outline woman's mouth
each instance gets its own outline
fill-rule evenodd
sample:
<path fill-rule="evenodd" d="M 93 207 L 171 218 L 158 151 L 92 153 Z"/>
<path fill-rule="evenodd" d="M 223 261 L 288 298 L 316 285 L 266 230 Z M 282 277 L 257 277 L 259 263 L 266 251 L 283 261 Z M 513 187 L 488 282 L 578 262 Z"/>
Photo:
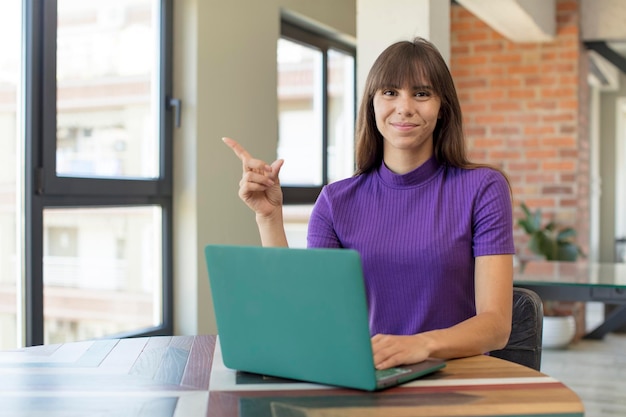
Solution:
<path fill-rule="evenodd" d="M 413 123 L 407 123 L 402 122 L 398 123 L 392 123 L 392 126 L 399 130 L 404 130 L 402 131 L 409 130 L 410 130 L 416 127 L 417 125 Z"/>

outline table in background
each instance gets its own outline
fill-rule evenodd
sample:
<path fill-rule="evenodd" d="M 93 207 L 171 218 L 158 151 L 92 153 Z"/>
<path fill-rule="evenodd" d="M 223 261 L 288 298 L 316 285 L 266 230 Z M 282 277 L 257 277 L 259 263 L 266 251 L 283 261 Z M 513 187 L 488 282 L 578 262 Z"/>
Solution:
<path fill-rule="evenodd" d="M 601 339 L 607 333 L 617 329 L 626 324 L 626 263 L 555 262 L 551 261 L 528 261 L 520 264 L 515 270 L 514 285 L 533 290 L 544 300 L 569 301 L 598 302 L 618 305 L 615 309 L 609 314 L 599 326 L 586 334 L 584 338 L 593 339 Z"/>
<path fill-rule="evenodd" d="M 372 393 L 307 384 L 291 384 L 278 380 L 268 380 L 264 388 L 258 389 L 259 385 L 245 385 L 245 379 L 237 378 L 237 388 L 227 391 L 215 391 L 216 375 L 211 373 L 216 343 L 216 336 L 179 336 L 105 340 L 39 346 L 0 353 L 0 416 L 111 416 L 190 417 L 199 416 L 226 417 L 349 416 L 505 416 L 583 416 L 583 405 L 576 394 L 557 380 L 526 367 L 488 356 L 479 356 L 449 361 L 447 367 L 437 373 L 405 385 L 377 393 Z"/>

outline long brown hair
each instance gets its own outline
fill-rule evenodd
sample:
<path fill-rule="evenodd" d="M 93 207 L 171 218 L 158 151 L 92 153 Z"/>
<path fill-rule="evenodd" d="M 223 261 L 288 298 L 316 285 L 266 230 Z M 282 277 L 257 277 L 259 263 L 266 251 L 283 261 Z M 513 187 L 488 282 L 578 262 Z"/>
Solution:
<path fill-rule="evenodd" d="M 462 113 L 453 80 L 447 65 L 437 48 L 427 40 L 418 37 L 411 41 L 403 41 L 392 44 L 381 53 L 374 63 L 368 75 L 358 115 L 356 138 L 356 175 L 368 172 L 379 166 L 383 160 L 383 138 L 376 125 L 373 100 L 377 91 L 391 86 L 422 85 L 429 85 L 441 101 L 439 118 L 433 133 L 434 154 L 437 160 L 443 165 L 465 168 L 475 168 L 482 165 L 472 163 L 467 159 L 462 122 Z"/>

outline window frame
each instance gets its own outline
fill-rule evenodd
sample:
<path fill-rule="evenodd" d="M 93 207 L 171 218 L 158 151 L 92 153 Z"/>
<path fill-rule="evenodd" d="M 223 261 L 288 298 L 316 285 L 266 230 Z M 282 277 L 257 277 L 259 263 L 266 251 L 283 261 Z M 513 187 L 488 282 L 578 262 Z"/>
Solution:
<path fill-rule="evenodd" d="M 354 71 L 356 80 L 356 46 L 321 30 L 317 30 L 311 25 L 304 24 L 284 15 L 281 21 L 281 38 L 300 44 L 306 47 L 312 47 L 322 52 L 322 72 L 321 77 L 323 90 L 321 95 L 322 105 L 322 184 L 318 186 L 282 186 L 284 205 L 293 205 L 314 204 L 323 187 L 328 184 L 328 145 L 329 129 L 328 116 L 328 54 L 329 50 L 336 50 L 352 56 L 355 61 Z M 353 116 L 356 121 L 356 100 L 354 100 Z M 356 98 L 356 81 L 353 90 L 354 98 Z"/>
<path fill-rule="evenodd" d="M 24 0 L 24 89 L 25 179 L 24 202 L 25 206 L 24 303 L 24 346 L 44 344 L 43 249 L 43 213 L 46 208 L 91 208 L 157 205 L 162 209 L 162 264 L 161 325 L 108 336 L 117 337 L 168 335 L 173 334 L 173 268 L 172 264 L 173 146 L 173 128 L 171 99 L 172 89 L 172 36 L 173 0 L 159 0 L 160 18 L 159 98 L 160 102 L 158 115 L 159 157 L 160 174 L 154 179 L 83 178 L 56 175 L 57 117 L 56 50 L 57 28 L 57 0 Z"/>

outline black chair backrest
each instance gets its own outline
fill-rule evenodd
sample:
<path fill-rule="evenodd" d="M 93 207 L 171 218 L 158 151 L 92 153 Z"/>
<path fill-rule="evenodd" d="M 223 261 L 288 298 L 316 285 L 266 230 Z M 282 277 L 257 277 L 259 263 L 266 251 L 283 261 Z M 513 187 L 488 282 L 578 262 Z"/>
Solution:
<path fill-rule="evenodd" d="M 513 294 L 512 329 L 508 343 L 503 349 L 490 352 L 490 355 L 526 366 L 539 371 L 541 366 L 542 344 L 543 314 L 543 306 L 541 298 L 533 291 L 523 288 L 514 287 Z"/>

